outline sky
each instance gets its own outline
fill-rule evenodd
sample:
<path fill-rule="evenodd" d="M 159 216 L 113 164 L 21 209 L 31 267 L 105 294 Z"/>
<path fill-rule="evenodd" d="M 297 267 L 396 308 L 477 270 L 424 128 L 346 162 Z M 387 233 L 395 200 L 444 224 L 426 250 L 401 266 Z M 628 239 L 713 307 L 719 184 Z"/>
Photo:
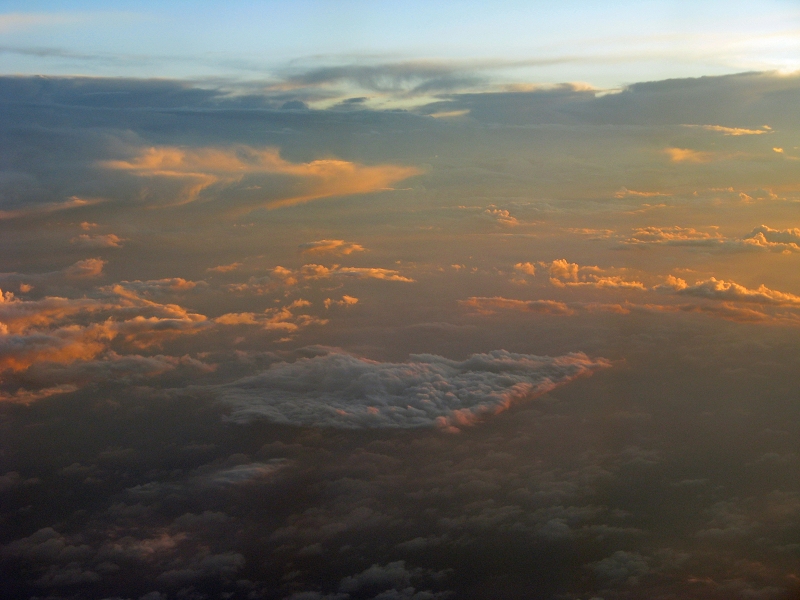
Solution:
<path fill-rule="evenodd" d="M 522 599 L 567 600 L 699 599 L 790 600 L 800 597 L 800 363 L 800 64 L 800 10 L 791 2 L 360 3 L 5 2 L 0 24 L 0 596 L 7 599 L 176 600 L 190 599 L 361 600 Z"/>

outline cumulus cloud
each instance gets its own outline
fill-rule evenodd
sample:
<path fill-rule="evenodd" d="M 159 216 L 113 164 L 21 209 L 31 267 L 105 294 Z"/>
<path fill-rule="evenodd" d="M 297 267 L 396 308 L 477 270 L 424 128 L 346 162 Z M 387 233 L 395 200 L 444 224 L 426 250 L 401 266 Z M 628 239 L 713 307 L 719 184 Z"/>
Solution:
<path fill-rule="evenodd" d="M 800 228 L 778 229 L 774 229 L 764 225 L 760 225 L 752 230 L 748 235 L 744 236 L 742 243 L 752 247 L 785 253 L 800 252 Z"/>
<path fill-rule="evenodd" d="M 636 281 L 628 281 L 617 275 L 610 275 L 607 271 L 596 266 L 581 266 L 575 263 L 571 263 L 563 259 L 558 259 L 548 263 L 540 263 L 541 266 L 548 269 L 550 276 L 550 283 L 556 287 L 585 286 L 603 288 L 616 288 L 646 290 L 643 283 Z"/>
<path fill-rule="evenodd" d="M 336 264 L 329 267 L 317 264 L 306 264 L 297 269 L 293 269 L 277 266 L 270 270 L 269 275 L 263 276 L 251 276 L 247 282 L 228 284 L 225 289 L 237 292 L 263 294 L 272 292 L 283 286 L 289 287 L 297 285 L 302 282 L 335 278 L 376 279 L 387 281 L 411 283 L 415 280 L 402 274 L 398 270 L 373 267 L 342 267 Z"/>
<path fill-rule="evenodd" d="M 686 228 L 678 226 L 664 227 L 649 226 L 635 229 L 626 243 L 631 244 L 654 244 L 677 245 L 715 246 L 724 243 L 725 239 L 714 227 L 711 231 L 705 231 L 692 228 Z"/>
<path fill-rule="evenodd" d="M 348 255 L 354 252 L 362 252 L 366 249 L 359 244 L 337 239 L 326 239 L 302 244 L 298 247 L 302 253 L 311 254 L 323 254 L 325 253 L 339 255 Z"/>
<path fill-rule="evenodd" d="M 106 261 L 98 258 L 92 258 L 80 261 L 79 261 L 63 270 L 64 275 L 69 278 L 93 278 L 101 275 Z"/>
<path fill-rule="evenodd" d="M 358 298 L 346 295 L 343 295 L 341 300 L 335 301 L 330 298 L 326 298 L 324 302 L 325 309 L 328 309 L 332 306 L 338 306 L 343 307 L 352 306 L 358 303 Z"/>
<path fill-rule="evenodd" d="M 296 310 L 308 307 L 311 303 L 305 300 L 299 299 L 286 306 L 278 308 L 269 308 L 260 313 L 247 312 L 239 313 L 226 313 L 214 319 L 215 323 L 228 326 L 249 325 L 258 326 L 266 330 L 278 330 L 290 333 L 295 332 L 301 328 L 314 324 L 321 325 L 325 324 L 329 321 L 306 314 L 297 314 Z"/>
<path fill-rule="evenodd" d="M 763 285 L 756 289 L 750 289 L 736 283 L 717 279 L 713 277 L 707 280 L 697 282 L 693 285 L 688 285 L 685 280 L 673 276 L 669 276 L 666 283 L 658 287 L 658 289 L 674 292 L 681 295 L 736 302 L 748 302 L 788 306 L 800 306 L 800 296 L 771 289 Z"/>
<path fill-rule="evenodd" d="M 413 355 L 405 363 L 382 363 L 331 350 L 322 355 L 274 365 L 263 373 L 216 388 L 219 398 L 232 407 L 230 419 L 242 424 L 259 418 L 291 425 L 354 429 L 361 428 L 397 428 L 436 427 L 451 429 L 475 423 L 479 419 L 505 410 L 515 403 L 547 392 L 577 377 L 588 375 L 611 364 L 604 359 L 591 359 L 580 352 L 557 357 L 527 355 L 498 350 L 485 354 L 476 354 L 463 361 L 456 361 L 433 355 Z"/>
<path fill-rule="evenodd" d="M 98 235 L 82 234 L 70 240 L 72 243 L 83 248 L 118 248 L 122 247 L 122 242 L 126 241 L 125 239 L 121 238 L 114 234 Z"/>
<path fill-rule="evenodd" d="M 652 226 L 634 229 L 632 235 L 623 243 L 631 245 L 662 245 L 692 247 L 698 247 L 728 251 L 767 251 L 778 252 L 787 254 L 800 251 L 800 229 L 773 229 L 765 225 L 760 225 L 742 237 L 724 237 L 714 226 L 705 230 L 688 227 L 673 226 L 665 227 Z"/>
<path fill-rule="evenodd" d="M 212 272 L 221 273 L 225 273 L 237 270 L 242 266 L 242 262 L 235 262 L 225 265 L 221 265 L 213 267 L 206 269 L 207 271 Z"/>
<path fill-rule="evenodd" d="M 650 569 L 645 558 L 638 553 L 634 552 L 616 551 L 610 556 L 594 563 L 589 566 L 597 575 L 604 579 L 606 583 L 625 583 L 634 584 L 637 582 L 637 578 L 648 573 Z"/>
<path fill-rule="evenodd" d="M 521 262 L 514 265 L 514 270 L 520 273 L 529 275 L 534 276 L 536 272 L 535 269 L 535 265 L 529 262 Z"/>
<path fill-rule="evenodd" d="M 484 214 L 491 217 L 500 225 L 509 227 L 513 227 L 519 225 L 519 220 L 512 216 L 508 210 L 498 208 L 491 206 L 484 211 Z"/>

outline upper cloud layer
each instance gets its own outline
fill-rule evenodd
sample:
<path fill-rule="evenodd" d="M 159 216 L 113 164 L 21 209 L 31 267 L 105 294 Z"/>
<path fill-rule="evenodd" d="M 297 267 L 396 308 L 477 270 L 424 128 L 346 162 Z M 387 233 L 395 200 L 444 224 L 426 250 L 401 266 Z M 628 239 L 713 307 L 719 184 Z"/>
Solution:
<path fill-rule="evenodd" d="M 299 426 L 316 426 L 340 428 L 407 428 L 436 426 L 453 430 L 459 426 L 470 425 L 482 417 L 502 412 L 516 402 L 542 394 L 577 377 L 591 374 L 598 369 L 611 366 L 606 359 L 591 359 L 581 352 L 555 357 L 511 353 L 504 350 L 496 350 L 486 354 L 475 354 L 463 362 L 429 354 L 412 355 L 406 363 L 381 363 L 330 350 L 324 355 L 274 365 L 267 371 L 218 388 L 219 398 L 232 406 L 231 420 L 242 423 L 258 419 Z"/>

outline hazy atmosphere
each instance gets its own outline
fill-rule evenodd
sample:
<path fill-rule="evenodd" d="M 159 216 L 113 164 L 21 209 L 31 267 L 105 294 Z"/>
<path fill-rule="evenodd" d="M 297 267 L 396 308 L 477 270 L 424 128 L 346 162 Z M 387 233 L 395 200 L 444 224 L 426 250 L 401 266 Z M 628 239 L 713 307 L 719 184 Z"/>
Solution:
<path fill-rule="evenodd" d="M 4 2 L 0 21 L 0 596 L 13 600 L 242 600 L 618 600 L 627 599 L 792 600 L 800 597 L 800 12 L 796 2 L 568 2 L 564 3 L 273 2 Z"/>

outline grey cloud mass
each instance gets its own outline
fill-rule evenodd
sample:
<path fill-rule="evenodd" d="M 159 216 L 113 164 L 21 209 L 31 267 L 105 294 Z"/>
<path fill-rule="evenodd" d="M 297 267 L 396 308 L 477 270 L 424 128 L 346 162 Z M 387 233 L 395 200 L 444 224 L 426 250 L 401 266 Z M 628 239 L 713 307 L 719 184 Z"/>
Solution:
<path fill-rule="evenodd" d="M 406 363 L 381 363 L 334 351 L 318 356 L 274 365 L 266 372 L 228 384 L 219 390 L 220 399 L 232 406 L 231 420 L 246 423 L 259 418 L 292 425 L 343 428 L 393 428 L 438 427 L 450 429 L 472 424 L 480 418 L 501 412 L 515 403 L 547 392 L 577 377 L 588 375 L 611 364 L 602 358 L 593 360 L 581 353 L 553 357 L 518 354 L 498 350 L 485 354 L 475 354 L 463 361 L 456 361 L 433 355 L 412 355 Z"/>

